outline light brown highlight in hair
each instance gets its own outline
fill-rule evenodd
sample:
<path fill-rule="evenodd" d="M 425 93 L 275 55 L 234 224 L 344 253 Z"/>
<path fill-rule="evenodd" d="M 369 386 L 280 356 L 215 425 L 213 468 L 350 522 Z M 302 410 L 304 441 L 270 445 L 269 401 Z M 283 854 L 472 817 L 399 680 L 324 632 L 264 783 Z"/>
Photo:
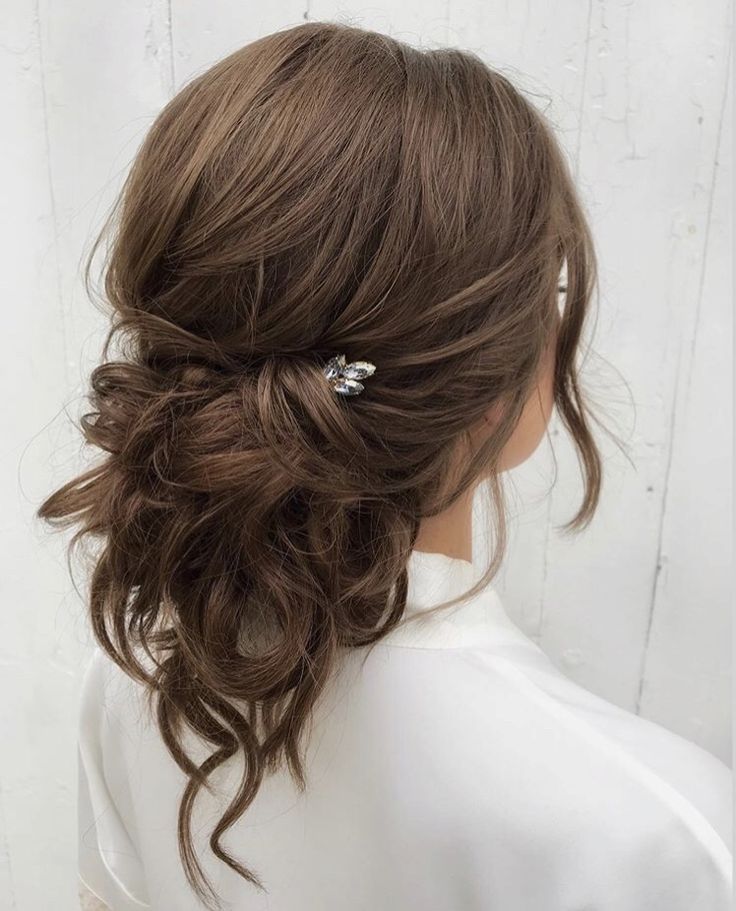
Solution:
<path fill-rule="evenodd" d="M 303 737 L 309 717 L 342 650 L 374 643 L 400 621 L 406 603 L 408 559 L 422 518 L 444 509 L 482 477 L 489 477 L 496 528 L 494 557 L 479 587 L 496 574 L 505 550 L 506 532 L 498 459 L 536 382 L 538 365 L 559 318 L 557 284 L 564 265 L 567 288 L 556 344 L 555 406 L 576 447 L 584 480 L 584 501 L 566 528 L 581 529 L 591 520 L 599 498 L 601 466 L 577 372 L 578 348 L 597 279 L 593 243 L 565 160 L 548 123 L 509 81 L 471 54 L 451 49 L 419 50 L 377 33 L 341 24 L 310 23 L 266 36 L 230 55 L 185 86 L 162 110 L 142 145 L 103 237 L 113 231 L 104 285 L 113 320 L 101 364 L 91 373 L 91 411 L 81 420 L 86 441 L 103 452 L 98 464 L 51 495 L 38 510 L 42 519 L 78 527 L 71 543 L 88 538 L 100 544 L 90 586 L 91 625 L 103 650 L 152 694 L 163 739 L 189 781 L 179 812 L 179 843 L 186 875 L 204 902 L 217 902 L 191 842 L 194 798 L 218 766 L 232 758 L 243 764 L 241 785 L 211 836 L 210 848 L 223 862 L 257 885 L 257 874 L 222 848 L 221 837 L 250 805 L 265 775 L 284 763 L 303 786 Z M 362 395 L 346 400 L 334 394 L 320 372 L 328 356 L 340 352 L 378 365 Z M 459 478 L 452 474 L 457 453 L 494 401 L 504 403 L 503 417 L 487 440 L 469 453 Z M 211 754 L 198 766 L 182 747 L 185 727 L 199 734 Z M 109 357 L 113 338 L 121 344 L 120 356 Z"/>

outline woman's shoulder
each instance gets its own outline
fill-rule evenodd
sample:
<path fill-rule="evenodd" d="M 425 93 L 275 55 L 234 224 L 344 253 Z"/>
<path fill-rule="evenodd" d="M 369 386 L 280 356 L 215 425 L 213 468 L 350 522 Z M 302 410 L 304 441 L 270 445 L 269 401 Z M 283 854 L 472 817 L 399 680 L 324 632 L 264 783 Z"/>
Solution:
<path fill-rule="evenodd" d="M 413 779 L 443 780 L 454 807 L 481 807 L 488 818 L 529 819 L 538 838 L 546 833 L 553 840 L 566 835 L 598 839 L 616 836 L 650 838 L 652 831 L 681 830 L 724 865 L 731 858 L 731 774 L 727 766 L 711 753 L 662 726 L 606 701 L 566 677 L 533 643 L 516 648 L 494 649 L 492 645 L 452 649 L 378 648 L 363 666 L 358 702 L 366 715 L 383 715 L 392 737 L 392 756 Z"/>
<path fill-rule="evenodd" d="M 551 869 L 566 871 L 573 882 L 605 866 L 613 877 L 640 877 L 636 887 L 646 896 L 658 877 L 660 890 L 678 887 L 684 896 L 709 896 L 708 901 L 653 903 L 652 907 L 725 908 L 731 892 L 731 773 L 725 764 L 706 750 L 668 730 L 604 700 L 568 679 L 537 647 L 495 650 L 487 646 L 451 649 L 383 649 L 365 664 L 359 702 L 367 715 L 384 714 L 391 740 L 384 740 L 376 759 L 392 782 L 406 813 L 421 819 L 430 830 L 442 816 L 447 829 L 465 833 L 481 852 L 513 852 L 519 857 L 545 857 Z M 623 901 L 610 907 L 640 907 Z"/>
<path fill-rule="evenodd" d="M 95 645 L 89 654 L 82 679 L 78 721 L 79 742 L 81 747 L 87 746 L 108 751 L 135 749 L 138 742 L 144 739 L 158 739 L 154 705 L 147 688 L 127 674 L 103 649 Z M 150 660 L 143 657 L 142 662 Z"/>

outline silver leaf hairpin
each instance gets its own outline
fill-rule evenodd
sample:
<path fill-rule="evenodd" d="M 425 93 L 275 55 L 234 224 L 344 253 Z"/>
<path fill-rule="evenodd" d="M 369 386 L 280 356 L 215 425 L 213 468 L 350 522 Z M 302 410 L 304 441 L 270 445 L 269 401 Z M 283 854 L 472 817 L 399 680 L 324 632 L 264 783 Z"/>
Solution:
<path fill-rule="evenodd" d="M 334 391 L 341 395 L 350 396 L 359 394 L 365 389 L 360 380 L 370 376 L 375 372 L 375 365 L 367 361 L 355 361 L 347 364 L 345 354 L 339 354 L 329 360 L 323 370 L 324 375 L 328 380 Z"/>

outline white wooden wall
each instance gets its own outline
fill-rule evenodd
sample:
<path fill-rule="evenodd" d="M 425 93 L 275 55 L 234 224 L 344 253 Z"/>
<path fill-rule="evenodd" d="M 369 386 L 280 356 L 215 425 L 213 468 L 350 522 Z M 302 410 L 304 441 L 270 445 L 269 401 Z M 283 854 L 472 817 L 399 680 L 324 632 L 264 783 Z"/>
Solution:
<path fill-rule="evenodd" d="M 729 3 L 725 0 L 650 0 L 638 3 L 609 0 L 524 0 L 404 0 L 367 6 L 319 0 L 280 0 L 269 5 L 238 0 L 128 0 L 124 2 L 6 0 L 0 20 L 0 91 L 6 131 L 0 149 L 3 201 L 0 229 L 4 397 L 1 490 L 0 723 L 0 909 L 71 911 L 75 906 L 75 729 L 79 680 L 88 647 L 82 602 L 68 581 L 62 540 L 49 538 L 32 516 L 44 493 L 79 467 L 80 445 L 67 416 L 79 413 L 85 378 L 97 355 L 103 322 L 84 297 L 78 273 L 82 258 L 150 121 L 174 90 L 221 55 L 261 35 L 309 19 L 340 19 L 391 33 L 411 43 L 458 45 L 478 51 L 534 94 L 558 127 L 575 167 L 599 242 L 602 296 L 587 381 L 595 400 L 627 442 L 631 462 L 605 440 L 606 484 L 599 516 L 585 535 L 563 540 L 553 527 L 571 516 L 578 490 L 574 456 L 554 423 L 552 432 L 559 469 L 552 497 L 544 497 L 554 473 L 549 445 L 514 474 L 512 547 L 499 586 L 511 613 L 576 680 L 621 705 L 655 719 L 729 760 L 729 633 L 731 525 L 731 373 Z"/>

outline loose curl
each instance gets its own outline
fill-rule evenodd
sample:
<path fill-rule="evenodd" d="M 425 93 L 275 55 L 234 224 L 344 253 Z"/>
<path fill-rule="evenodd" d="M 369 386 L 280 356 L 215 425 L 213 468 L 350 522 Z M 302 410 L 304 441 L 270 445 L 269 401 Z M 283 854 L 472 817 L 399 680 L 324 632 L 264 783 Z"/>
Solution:
<path fill-rule="evenodd" d="M 593 244 L 566 162 L 548 123 L 509 81 L 471 54 L 452 49 L 418 50 L 381 34 L 345 25 L 309 23 L 264 37 L 235 52 L 186 85 L 159 114 L 136 157 L 120 198 L 87 263 L 86 279 L 102 238 L 112 233 L 103 284 L 113 320 L 101 363 L 91 374 L 90 410 L 81 421 L 85 440 L 103 453 L 96 465 L 49 496 L 38 511 L 45 521 L 78 526 L 71 545 L 85 537 L 99 544 L 90 584 L 90 621 L 101 648 L 151 695 L 163 739 L 188 781 L 179 812 L 179 845 L 186 875 L 203 902 L 217 902 L 191 841 L 195 798 L 221 764 L 236 759 L 243 765 L 240 785 L 209 838 L 214 855 L 258 886 L 258 876 L 224 849 L 221 838 L 252 802 L 265 775 L 284 764 L 304 787 L 304 736 L 311 713 L 342 650 L 375 643 L 401 620 L 407 595 L 407 564 L 422 518 L 439 513 L 480 479 L 489 479 L 495 513 L 495 552 L 479 589 L 498 571 L 507 538 L 498 460 L 536 383 L 544 348 L 556 332 L 555 406 L 576 447 L 584 480 L 583 502 L 566 529 L 579 530 L 591 520 L 599 498 L 601 467 L 575 362 L 596 279 Z M 379 366 L 362 395 L 347 400 L 335 395 L 321 373 L 326 358 L 339 351 Z M 503 405 L 498 422 L 481 445 L 468 446 L 469 434 L 495 402 Z M 197 734 L 209 755 L 197 763 L 183 745 L 186 732 Z M 562 315 L 557 290 L 563 267 L 567 284 Z"/>

